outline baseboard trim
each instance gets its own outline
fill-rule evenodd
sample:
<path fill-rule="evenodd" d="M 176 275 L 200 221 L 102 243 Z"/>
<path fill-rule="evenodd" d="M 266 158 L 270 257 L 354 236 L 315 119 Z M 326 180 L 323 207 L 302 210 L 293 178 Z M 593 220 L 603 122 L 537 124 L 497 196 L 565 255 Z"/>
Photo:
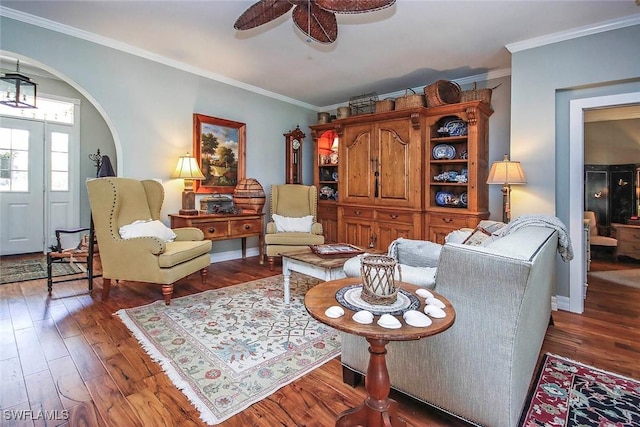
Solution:
<path fill-rule="evenodd" d="M 229 251 L 214 253 L 210 254 L 211 263 L 214 263 L 238 259 L 242 259 L 242 250 L 232 250 L 234 251 Z M 251 247 L 246 249 L 246 256 L 248 257 L 259 256 L 260 252 L 258 247 Z"/>

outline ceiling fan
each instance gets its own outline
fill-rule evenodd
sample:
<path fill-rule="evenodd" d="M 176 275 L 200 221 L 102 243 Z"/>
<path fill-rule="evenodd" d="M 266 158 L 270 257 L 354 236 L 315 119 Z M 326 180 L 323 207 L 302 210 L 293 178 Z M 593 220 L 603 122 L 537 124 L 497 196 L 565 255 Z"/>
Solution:
<path fill-rule="evenodd" d="M 323 44 L 331 44 L 337 39 L 338 29 L 335 13 L 362 13 L 374 11 L 386 8 L 394 4 L 396 0 L 260 0 L 247 9 L 235 22 L 234 28 L 238 30 L 248 30 L 269 22 L 283 15 L 293 8 L 293 21 L 298 28 L 311 39 Z"/>

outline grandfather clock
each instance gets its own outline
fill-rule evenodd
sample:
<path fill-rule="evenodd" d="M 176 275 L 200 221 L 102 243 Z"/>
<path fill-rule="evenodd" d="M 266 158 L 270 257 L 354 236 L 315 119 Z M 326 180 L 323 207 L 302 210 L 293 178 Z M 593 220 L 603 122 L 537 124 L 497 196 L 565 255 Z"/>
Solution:
<path fill-rule="evenodd" d="M 285 164 L 286 170 L 285 174 L 286 178 L 285 182 L 288 184 L 302 184 L 302 142 L 306 135 L 298 127 L 294 130 L 284 134 L 286 146 L 286 160 Z"/>

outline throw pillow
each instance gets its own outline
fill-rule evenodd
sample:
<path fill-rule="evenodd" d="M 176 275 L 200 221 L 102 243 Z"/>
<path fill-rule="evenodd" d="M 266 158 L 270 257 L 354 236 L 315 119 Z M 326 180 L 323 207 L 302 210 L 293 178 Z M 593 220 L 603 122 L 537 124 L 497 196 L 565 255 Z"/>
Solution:
<path fill-rule="evenodd" d="M 398 238 L 390 244 L 388 251 L 388 255 L 398 261 L 398 263 L 415 267 L 437 267 L 440 255 L 442 249 L 442 245 L 433 242 L 420 240 L 415 240 L 403 238 Z"/>
<path fill-rule="evenodd" d="M 472 233 L 474 231 L 470 229 L 466 230 L 468 229 L 462 230 L 455 230 L 449 233 L 445 238 L 445 243 L 455 243 L 459 244 L 463 243 Z"/>
<path fill-rule="evenodd" d="M 313 216 L 309 215 L 299 218 L 282 216 L 277 214 L 273 214 L 272 218 L 275 223 L 277 232 L 310 232 L 313 224 Z"/>
<path fill-rule="evenodd" d="M 476 246 L 483 246 L 484 242 L 491 238 L 492 234 L 483 228 L 479 226 L 474 229 L 474 231 L 461 243 L 465 245 Z"/>
<path fill-rule="evenodd" d="M 124 239 L 130 239 L 138 237 L 156 237 L 164 241 L 169 242 L 173 241 L 176 237 L 176 234 L 169 228 L 164 225 L 161 221 L 148 219 L 150 220 L 137 220 L 130 224 L 122 226 L 119 230 L 120 236 Z"/>

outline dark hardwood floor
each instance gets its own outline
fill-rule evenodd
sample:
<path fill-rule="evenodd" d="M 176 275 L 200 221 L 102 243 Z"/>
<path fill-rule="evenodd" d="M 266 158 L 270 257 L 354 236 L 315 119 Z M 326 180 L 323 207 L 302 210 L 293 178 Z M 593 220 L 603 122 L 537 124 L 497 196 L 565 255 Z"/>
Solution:
<path fill-rule="evenodd" d="M 54 285 L 54 295 L 48 298 L 45 279 L 0 285 L 0 408 L 2 412 L 0 425 L 122 426 L 203 426 L 197 411 L 142 349 L 126 328 L 113 313 L 119 309 L 142 305 L 162 298 L 159 286 L 135 283 L 114 284 L 108 302 L 100 301 L 101 281 L 97 278 L 92 296 L 86 290 L 86 279 Z M 553 313 L 554 325 L 549 327 L 542 352 L 551 352 L 606 370 L 640 379 L 640 289 L 611 284 L 602 280 L 590 279 L 585 314 L 577 315 L 560 311 Z M 360 403 L 366 394 L 363 387 L 352 388 L 342 383 L 340 360 L 335 359 L 219 425 L 223 427 L 265 426 L 330 426 L 338 413 Z M 280 273 L 278 268 L 273 272 L 258 263 L 256 258 L 211 264 L 208 287 L 224 287 Z M 423 405 L 394 393 L 408 426 L 462 426 L 462 423 L 444 418 Z M 197 273 L 175 288 L 174 298 L 203 291 Z M 612 263 L 605 260 L 594 260 L 592 271 L 640 267 L 637 263 Z M 37 420 L 14 419 L 22 410 L 31 412 L 32 418 L 41 415 Z M 48 420 L 37 411 L 46 411 L 64 420 Z"/>

